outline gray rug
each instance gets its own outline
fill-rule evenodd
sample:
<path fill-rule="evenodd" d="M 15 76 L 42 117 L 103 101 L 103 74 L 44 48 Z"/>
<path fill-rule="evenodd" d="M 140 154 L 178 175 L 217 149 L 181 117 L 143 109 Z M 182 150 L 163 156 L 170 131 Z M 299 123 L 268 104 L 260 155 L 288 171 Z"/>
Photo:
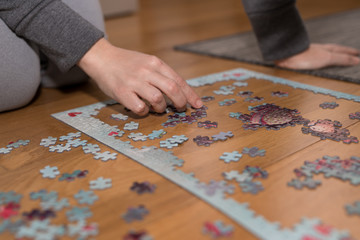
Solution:
<path fill-rule="evenodd" d="M 206 40 L 175 46 L 176 50 L 184 51 L 222 58 L 269 66 L 273 66 L 273 64 L 262 61 L 261 53 L 257 45 L 257 41 L 252 31 Z M 311 42 L 318 43 L 335 43 L 353 47 L 360 49 L 360 9 L 357 9 L 332 15 L 312 19 L 305 21 L 306 26 L 310 37 Z M 352 67 L 331 67 L 318 70 L 314 70 L 298 71 L 300 72 L 317 76 L 330 78 L 358 83 L 360 83 L 360 65 Z"/>

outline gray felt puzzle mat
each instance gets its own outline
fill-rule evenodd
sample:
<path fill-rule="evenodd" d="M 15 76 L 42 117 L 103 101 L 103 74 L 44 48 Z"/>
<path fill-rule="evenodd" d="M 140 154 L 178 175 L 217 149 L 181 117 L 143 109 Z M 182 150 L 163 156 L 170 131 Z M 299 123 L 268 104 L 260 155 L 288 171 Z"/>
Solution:
<path fill-rule="evenodd" d="M 269 66 L 274 66 L 271 63 L 263 61 L 255 36 L 253 32 L 246 32 L 209 39 L 175 46 L 175 49 L 199 54 L 251 63 Z M 304 21 L 309 34 L 310 40 L 315 43 L 336 43 L 360 49 L 360 23 L 359 19 L 360 13 L 360 9 L 353 10 L 327 16 L 316 18 Z M 359 83 L 360 83 L 360 65 L 351 67 L 331 67 L 319 70 L 301 71 L 300 72 L 312 75 Z"/>
<path fill-rule="evenodd" d="M 260 239 L 335 239 L 340 240 L 349 239 L 352 233 L 336 226 L 327 229 L 326 234 L 319 230 L 326 226 L 321 216 L 314 218 L 307 215 L 310 211 L 298 216 L 292 226 L 283 226 L 275 211 L 268 216 L 256 210 L 257 206 L 252 204 L 251 197 L 281 198 L 281 191 L 289 192 L 287 202 L 295 202 L 290 207 L 296 207 L 298 193 L 305 197 L 328 183 L 319 180 L 317 175 L 322 174 L 343 181 L 343 190 L 360 185 L 360 151 L 348 156 L 328 156 L 319 152 L 319 159 L 303 159 L 297 163 L 297 169 L 287 169 L 280 173 L 272 170 L 271 164 L 310 145 L 321 141 L 345 148 L 357 145 L 359 141 L 356 135 L 346 128 L 360 119 L 360 112 L 350 112 L 345 116 L 336 115 L 336 109 L 341 107 L 344 102 L 351 105 L 352 109 L 359 109 L 360 97 L 353 95 L 301 83 L 239 68 L 188 80 L 189 84 L 197 89 L 206 105 L 200 109 L 189 109 L 185 112 L 179 113 L 169 108 L 165 115 L 153 114 L 145 118 L 135 118 L 119 104 L 111 100 L 52 114 L 53 117 L 67 124 L 164 177 L 217 209 Z M 279 190 L 273 186 L 271 191 L 267 191 L 268 186 L 266 180 L 271 177 L 291 172 L 289 181 L 279 183 Z M 301 105 L 301 98 L 313 97 L 314 104 L 306 106 Z M 113 159 L 110 152 L 97 157 L 105 161 Z M 315 119 L 316 113 L 321 111 L 327 119 Z M 297 141 L 297 146 L 286 151 L 287 144 Z M 260 140 L 256 136 L 265 132 L 269 138 Z M 152 132 L 144 131 L 141 126 L 153 126 Z M 336 208 L 344 208 L 328 202 L 324 205 Z M 357 213 L 357 208 L 350 206 L 350 214 Z M 343 168 L 342 161 L 348 162 L 348 168 Z M 205 152 L 214 157 L 202 158 Z M 271 206 L 271 200 L 263 203 Z M 271 148 L 266 142 L 273 141 Z M 257 90 L 260 84 L 264 90 Z M 225 118 L 227 123 L 221 123 Z"/>

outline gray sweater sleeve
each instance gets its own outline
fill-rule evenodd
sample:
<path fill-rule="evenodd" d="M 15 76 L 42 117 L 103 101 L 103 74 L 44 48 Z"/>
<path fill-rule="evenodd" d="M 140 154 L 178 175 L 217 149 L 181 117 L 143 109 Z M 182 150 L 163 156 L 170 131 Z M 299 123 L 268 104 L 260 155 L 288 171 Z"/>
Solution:
<path fill-rule="evenodd" d="M 26 40 L 36 44 L 47 57 L 56 63 L 60 70 L 65 72 L 75 65 L 81 58 L 104 34 L 99 30 L 76 13 L 60 0 L 0 0 L 0 17 L 15 34 Z"/>
<path fill-rule="evenodd" d="M 299 53 L 307 49 L 310 43 L 305 27 L 296 7 L 296 0 L 242 0 L 245 10 L 247 13 L 258 41 L 259 46 L 263 56 L 264 60 L 269 61 L 284 59 Z"/>

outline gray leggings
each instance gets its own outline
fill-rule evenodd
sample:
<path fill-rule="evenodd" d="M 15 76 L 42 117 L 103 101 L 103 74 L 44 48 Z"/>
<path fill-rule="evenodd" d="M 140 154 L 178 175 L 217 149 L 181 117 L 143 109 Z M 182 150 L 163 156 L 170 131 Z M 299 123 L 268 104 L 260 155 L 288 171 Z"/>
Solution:
<path fill-rule="evenodd" d="M 68 73 L 61 73 L 53 63 L 49 62 L 46 70 L 40 71 L 40 59 L 38 51 L 36 47 L 31 47 L 25 40 L 18 37 L 10 30 L 4 22 L 0 19 L 0 80 L 1 84 L 0 93 L 0 112 L 14 109 L 22 107 L 28 104 L 34 97 L 40 85 L 44 87 L 56 87 L 79 83 L 88 80 L 86 74 L 77 67 L 72 68 Z M 99 29 L 105 33 L 105 29 L 102 12 L 98 0 L 61 0 L 75 11 Z"/>

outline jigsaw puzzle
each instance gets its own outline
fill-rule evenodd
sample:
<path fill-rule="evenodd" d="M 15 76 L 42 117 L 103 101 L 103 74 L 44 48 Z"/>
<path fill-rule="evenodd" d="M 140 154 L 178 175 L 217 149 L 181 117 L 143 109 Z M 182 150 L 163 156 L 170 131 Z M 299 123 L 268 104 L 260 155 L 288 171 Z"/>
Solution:
<path fill-rule="evenodd" d="M 73 109 L 52 116 L 70 125 L 78 130 L 138 162 L 177 184 L 218 209 L 261 239 L 300 239 L 313 236 L 324 240 L 323 234 L 316 231 L 322 226 L 321 220 L 313 219 L 305 219 L 293 228 L 283 228 L 278 224 L 267 220 L 253 211 L 247 203 L 242 203 L 228 195 L 235 191 L 234 186 L 230 185 L 225 181 L 212 180 L 208 181 L 196 178 L 194 174 L 185 172 L 178 168 L 183 165 L 184 160 L 180 159 L 170 151 L 159 149 L 154 146 L 136 148 L 129 142 L 122 141 L 117 135 L 108 133 L 121 131 L 115 126 L 111 126 L 101 121 L 96 117 L 101 109 L 117 103 L 110 101 Z M 231 117 L 241 120 L 247 126 L 243 129 L 252 129 L 265 128 L 269 130 L 290 126 L 303 125 L 310 122 L 301 117 L 299 111 L 272 104 L 264 104 L 249 108 L 249 114 L 239 113 L 231 113 Z M 360 102 L 360 97 L 326 89 L 320 88 L 266 75 L 240 69 L 234 70 L 189 80 L 189 84 L 193 86 L 202 86 L 228 80 L 236 81 L 240 87 L 246 86 L 242 81 L 252 78 L 263 80 L 293 88 L 306 90 L 352 101 Z M 254 167 L 249 167 L 242 173 L 225 175 L 227 178 L 237 179 L 241 189 L 246 192 L 255 193 L 263 190 L 262 183 L 253 179 L 265 179 L 268 175 L 264 170 Z M 162 125 L 164 127 L 175 127 L 180 124 L 191 127 L 191 124 L 208 115 L 206 107 L 193 110 L 189 113 L 172 113 Z M 190 136 L 195 141 L 190 143 L 209 146 L 218 140 L 222 141 L 227 140 L 233 136 L 216 136 L 212 133 L 202 137 L 199 133 L 198 137 Z M 350 235 L 332 228 L 330 232 L 335 240 L 351 236 Z M 234 94 L 236 85 L 234 83 L 232 88 L 225 85 L 218 90 L 227 95 Z M 106 184 L 103 179 L 99 184 L 95 183 L 95 187 L 106 188 L 104 185 L 111 187 L 111 181 Z M 137 129 L 130 127 L 125 134 Z M 210 147 L 223 144 L 219 142 Z M 147 144 L 152 139 L 146 139 Z M 153 127 L 158 130 L 158 125 Z M 214 131 L 212 129 L 202 131 Z M 220 94 L 219 99 L 223 99 Z"/>

